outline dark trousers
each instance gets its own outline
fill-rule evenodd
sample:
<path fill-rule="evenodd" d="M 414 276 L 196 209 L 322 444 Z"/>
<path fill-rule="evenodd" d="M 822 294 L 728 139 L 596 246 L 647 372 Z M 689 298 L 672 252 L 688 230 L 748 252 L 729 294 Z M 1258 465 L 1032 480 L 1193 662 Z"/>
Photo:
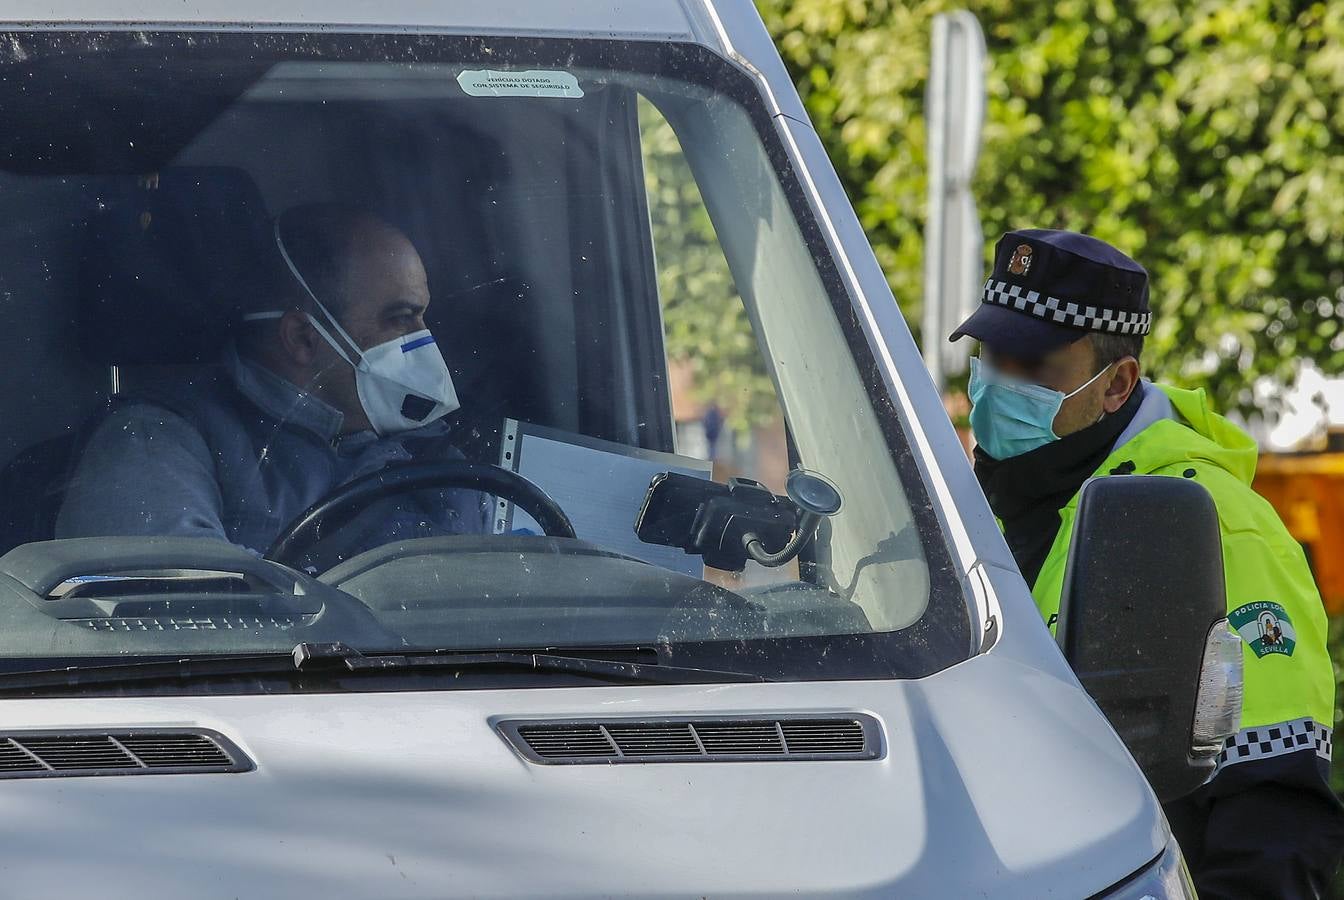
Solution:
<path fill-rule="evenodd" d="M 1331 884 L 1344 850 L 1344 805 L 1329 791 L 1327 765 L 1312 750 L 1226 766 L 1211 782 L 1190 795 L 1163 806 L 1192 873 L 1201 900 L 1311 900 L 1334 897 Z"/>

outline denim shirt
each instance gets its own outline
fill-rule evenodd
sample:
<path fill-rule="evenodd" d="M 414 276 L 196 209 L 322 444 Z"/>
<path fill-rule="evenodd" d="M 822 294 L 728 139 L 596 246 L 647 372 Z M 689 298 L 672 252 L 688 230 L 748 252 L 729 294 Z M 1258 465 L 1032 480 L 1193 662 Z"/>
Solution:
<path fill-rule="evenodd" d="M 463 458 L 449 442 L 444 420 L 394 436 L 380 437 L 371 430 L 341 435 L 342 413 L 229 347 L 220 365 L 135 396 L 120 398 L 89 433 L 69 483 L 56 524 L 56 536 L 153 535 L 221 537 L 256 552 L 264 552 L 293 519 L 341 485 L 393 463 Z M 474 491 L 453 489 L 419 493 L 376 503 L 330 539 L 341 547 L 338 559 L 395 540 L 436 535 L 485 532 L 489 518 L 488 497 Z"/>

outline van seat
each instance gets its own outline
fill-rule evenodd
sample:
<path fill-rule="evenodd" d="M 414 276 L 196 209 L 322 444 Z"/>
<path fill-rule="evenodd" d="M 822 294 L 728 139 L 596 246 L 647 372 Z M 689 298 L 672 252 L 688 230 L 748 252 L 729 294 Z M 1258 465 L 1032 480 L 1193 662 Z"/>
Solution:
<path fill-rule="evenodd" d="M 80 431 L 72 431 L 30 446 L 15 456 L 0 472 L 0 553 L 5 553 L 22 544 L 54 538 L 56 520 L 60 510 Z"/>

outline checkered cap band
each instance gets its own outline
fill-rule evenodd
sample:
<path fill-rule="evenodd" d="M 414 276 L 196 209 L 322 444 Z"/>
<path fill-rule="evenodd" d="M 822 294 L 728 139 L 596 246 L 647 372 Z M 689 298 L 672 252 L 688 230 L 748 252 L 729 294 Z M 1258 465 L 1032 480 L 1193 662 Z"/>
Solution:
<path fill-rule="evenodd" d="M 1036 291 L 1002 281 L 991 279 L 984 284 L 983 302 L 1010 308 L 1054 323 L 1088 330 L 1127 334 L 1146 335 L 1150 330 L 1152 314 L 1127 312 L 1085 305 L 1075 302 L 1042 295 Z"/>
<path fill-rule="evenodd" d="M 1218 767 L 1302 751 L 1311 752 L 1329 762 L 1332 754 L 1332 728 L 1308 717 L 1283 722 L 1243 729 L 1228 739 L 1218 758 Z"/>

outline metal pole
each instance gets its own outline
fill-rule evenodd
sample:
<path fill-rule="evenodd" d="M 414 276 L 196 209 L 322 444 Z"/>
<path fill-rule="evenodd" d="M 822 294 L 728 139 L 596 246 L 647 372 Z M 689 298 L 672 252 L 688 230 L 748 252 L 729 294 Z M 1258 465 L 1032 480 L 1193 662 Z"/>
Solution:
<path fill-rule="evenodd" d="M 924 274 L 921 343 L 925 363 L 936 389 L 941 393 L 946 384 L 942 365 L 944 329 L 943 246 L 946 188 L 944 166 L 947 125 L 947 61 L 949 24 L 947 15 L 939 14 L 933 20 L 929 75 L 927 86 L 925 115 L 927 135 L 926 156 L 928 187 L 924 250 Z"/>
<path fill-rule="evenodd" d="M 936 15 L 933 24 L 929 79 L 926 95 L 928 202 L 925 242 L 922 343 L 926 365 L 937 389 L 944 389 L 947 375 L 964 372 L 969 351 L 966 341 L 953 346 L 946 341 L 947 335 L 977 304 L 983 268 L 983 237 L 971 185 L 978 159 L 985 104 L 985 43 L 978 21 L 970 12 L 961 11 Z"/>

